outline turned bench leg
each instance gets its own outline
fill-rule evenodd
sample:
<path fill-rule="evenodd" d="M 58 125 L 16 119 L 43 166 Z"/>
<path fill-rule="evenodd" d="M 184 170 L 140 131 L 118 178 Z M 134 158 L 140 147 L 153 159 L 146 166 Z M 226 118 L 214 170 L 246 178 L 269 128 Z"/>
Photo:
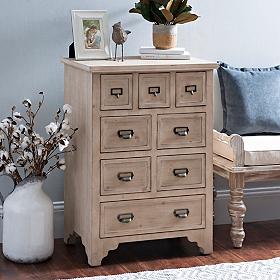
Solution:
<path fill-rule="evenodd" d="M 230 234 L 233 244 L 233 246 L 237 248 L 241 248 L 243 241 L 245 237 L 245 233 L 243 227 L 243 222 L 246 211 L 246 207 L 243 202 L 243 191 L 245 182 L 244 179 L 244 173 L 230 173 L 229 181 L 231 200 L 228 207 L 229 214 L 231 218 L 231 229 Z"/>

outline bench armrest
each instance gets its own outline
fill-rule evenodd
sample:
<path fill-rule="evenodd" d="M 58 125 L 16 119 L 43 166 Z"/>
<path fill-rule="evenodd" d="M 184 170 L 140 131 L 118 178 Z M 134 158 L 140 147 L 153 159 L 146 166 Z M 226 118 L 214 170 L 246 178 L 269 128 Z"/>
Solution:
<path fill-rule="evenodd" d="M 228 159 L 232 161 L 235 167 L 236 166 L 244 166 L 244 144 L 243 140 L 241 136 L 237 134 L 233 134 L 229 136 L 225 133 L 221 133 L 213 129 L 213 153 Z"/>

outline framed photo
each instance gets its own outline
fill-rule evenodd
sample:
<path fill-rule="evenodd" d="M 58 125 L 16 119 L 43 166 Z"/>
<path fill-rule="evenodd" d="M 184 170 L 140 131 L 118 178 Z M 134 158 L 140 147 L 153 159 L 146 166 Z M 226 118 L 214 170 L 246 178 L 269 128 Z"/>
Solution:
<path fill-rule="evenodd" d="M 111 52 L 109 35 L 107 11 L 89 10 L 85 11 L 81 10 L 72 10 L 72 23 L 74 39 L 75 55 L 76 60 L 99 59 L 106 59 L 111 58 Z"/>

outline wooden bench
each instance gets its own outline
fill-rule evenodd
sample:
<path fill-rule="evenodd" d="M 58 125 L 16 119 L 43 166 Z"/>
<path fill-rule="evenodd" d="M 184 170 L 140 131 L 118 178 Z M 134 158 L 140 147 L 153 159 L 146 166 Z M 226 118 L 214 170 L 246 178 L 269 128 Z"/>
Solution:
<path fill-rule="evenodd" d="M 280 135 L 242 136 L 235 134 L 229 136 L 214 130 L 213 133 L 213 172 L 229 180 L 230 193 L 231 199 L 228 208 L 229 214 L 231 218 L 231 229 L 230 234 L 234 247 L 241 248 L 245 235 L 243 227 L 243 222 L 246 211 L 246 207 L 243 201 L 243 190 L 246 182 L 250 182 L 276 180 L 280 180 Z"/>

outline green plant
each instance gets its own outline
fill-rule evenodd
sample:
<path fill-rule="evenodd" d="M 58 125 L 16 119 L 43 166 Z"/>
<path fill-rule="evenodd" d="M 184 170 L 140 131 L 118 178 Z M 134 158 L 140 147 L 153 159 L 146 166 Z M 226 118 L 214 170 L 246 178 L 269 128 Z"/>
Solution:
<path fill-rule="evenodd" d="M 128 13 L 136 13 L 141 14 L 144 19 L 150 22 L 157 24 L 163 24 L 167 25 L 171 24 L 175 25 L 176 24 L 183 24 L 189 22 L 194 21 L 199 17 L 195 14 L 191 14 L 192 7 L 187 4 L 188 0 L 139 0 L 141 2 L 135 3 L 135 8 L 130 9 Z"/>

